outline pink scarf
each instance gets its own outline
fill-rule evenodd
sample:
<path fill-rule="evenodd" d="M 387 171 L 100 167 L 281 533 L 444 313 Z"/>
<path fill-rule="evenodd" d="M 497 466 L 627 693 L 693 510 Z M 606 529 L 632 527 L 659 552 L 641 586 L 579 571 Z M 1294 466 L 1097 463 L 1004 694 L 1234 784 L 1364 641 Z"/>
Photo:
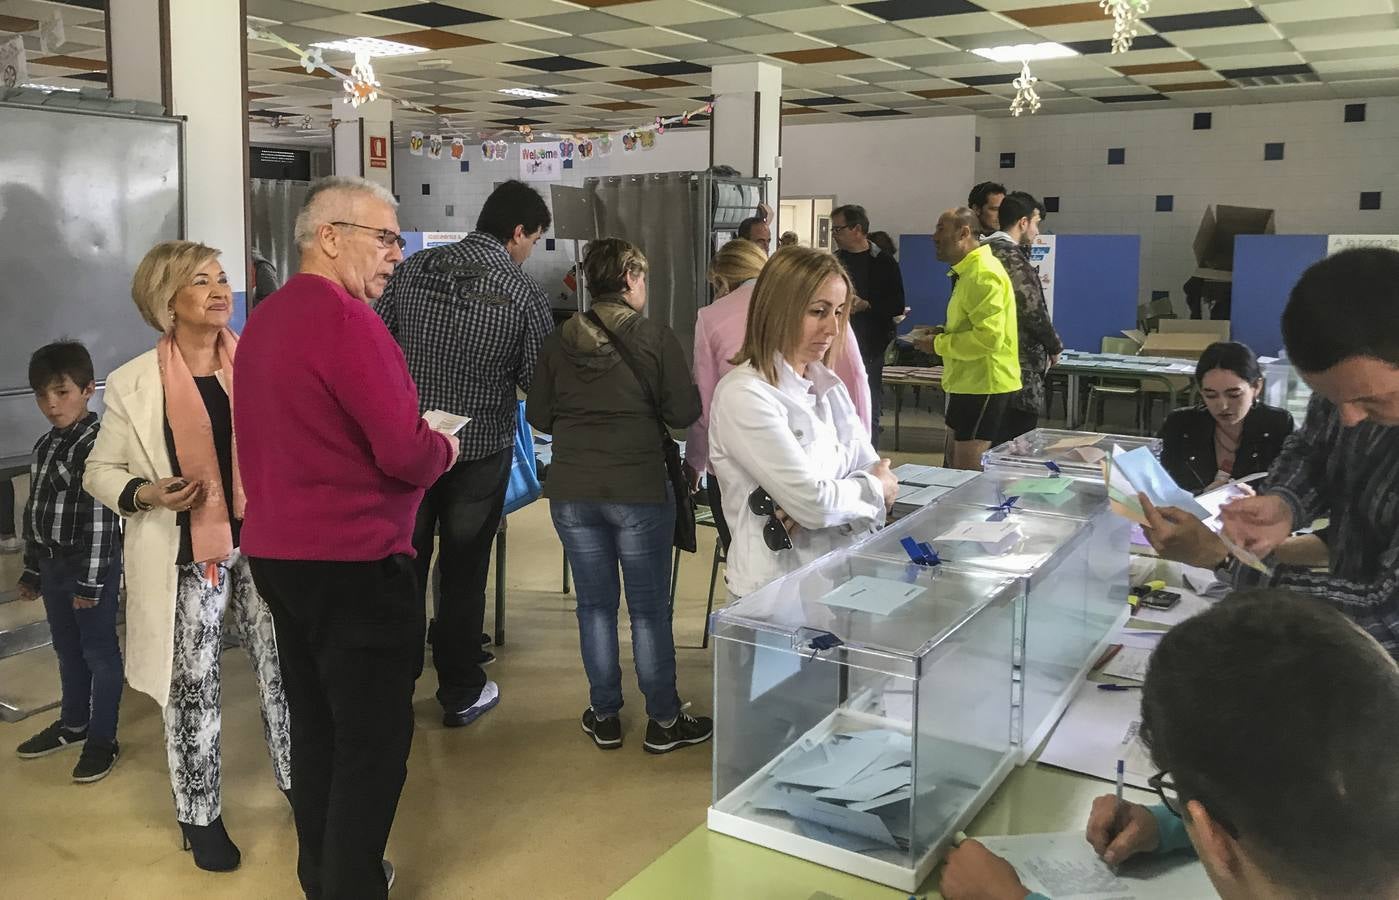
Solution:
<path fill-rule="evenodd" d="M 210 420 L 198 387 L 174 341 L 173 333 L 167 333 L 158 341 L 157 350 L 167 416 L 183 478 L 203 485 L 203 499 L 190 513 L 190 533 L 194 562 L 205 564 L 207 578 L 211 584 L 217 584 L 217 564 L 226 561 L 233 553 L 230 512 L 224 500 L 224 488 Z M 232 378 L 237 339 L 229 329 L 223 329 L 218 337 L 216 349 L 224 376 L 222 383 L 229 396 L 230 410 L 233 402 Z M 245 498 L 238 468 L 235 438 L 233 442 L 233 517 L 243 518 Z"/>

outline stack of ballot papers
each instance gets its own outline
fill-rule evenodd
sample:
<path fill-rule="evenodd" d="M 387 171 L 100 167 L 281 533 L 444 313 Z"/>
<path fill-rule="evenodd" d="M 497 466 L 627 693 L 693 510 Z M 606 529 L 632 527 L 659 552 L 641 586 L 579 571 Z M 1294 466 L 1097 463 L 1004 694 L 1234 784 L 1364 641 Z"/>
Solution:
<path fill-rule="evenodd" d="M 911 736 L 897 731 L 877 728 L 860 731 L 836 732 L 820 742 L 804 741 L 793 747 L 768 773 L 768 780 L 755 791 L 748 803 L 756 810 L 787 813 L 802 834 L 831 845 L 856 852 L 901 849 L 909 844 L 909 802 L 912 796 Z"/>
<path fill-rule="evenodd" d="M 439 433 L 449 436 L 454 436 L 467 424 L 472 420 L 468 417 L 456 415 L 439 409 L 434 409 L 424 413 L 422 417 L 431 429 Z"/>

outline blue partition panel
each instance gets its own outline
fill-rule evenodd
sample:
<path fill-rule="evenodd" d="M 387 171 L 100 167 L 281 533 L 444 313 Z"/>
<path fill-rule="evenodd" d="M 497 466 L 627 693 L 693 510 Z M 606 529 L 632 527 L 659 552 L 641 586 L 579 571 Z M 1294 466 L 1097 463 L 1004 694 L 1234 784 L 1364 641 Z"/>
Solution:
<path fill-rule="evenodd" d="M 405 258 L 424 248 L 424 232 L 418 231 L 401 233 L 406 245 L 403 250 Z"/>
<path fill-rule="evenodd" d="M 241 334 L 246 321 L 247 307 L 247 292 L 233 292 L 232 312 L 229 327 L 235 334 Z"/>
<path fill-rule="evenodd" d="M 1089 352 L 1099 352 L 1102 338 L 1121 336 L 1121 331 L 1135 328 L 1140 264 L 1140 235 L 1094 235 L 1060 234 L 1056 237 L 1053 323 L 1067 348 Z"/>
<path fill-rule="evenodd" d="M 946 311 L 951 292 L 951 281 L 948 276 L 949 266 L 936 258 L 932 234 L 904 234 L 900 236 L 898 259 L 901 269 L 905 292 L 905 303 L 912 311 L 898 329 L 899 333 L 907 333 L 915 324 L 936 325 L 946 322 Z"/>
<path fill-rule="evenodd" d="M 1282 348 L 1280 321 L 1282 312 L 1292 288 L 1305 269 L 1326 255 L 1328 239 L 1326 235 L 1239 235 L 1235 240 L 1231 333 L 1234 340 L 1247 344 L 1259 355 L 1276 356 Z"/>

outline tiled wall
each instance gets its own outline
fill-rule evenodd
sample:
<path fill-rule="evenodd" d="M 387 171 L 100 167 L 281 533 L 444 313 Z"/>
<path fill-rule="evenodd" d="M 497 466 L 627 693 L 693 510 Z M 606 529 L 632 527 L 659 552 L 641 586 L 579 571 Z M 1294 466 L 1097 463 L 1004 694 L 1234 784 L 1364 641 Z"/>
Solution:
<path fill-rule="evenodd" d="M 1142 237 L 1142 273 L 1138 299 L 1165 290 L 1184 315 L 1183 285 L 1195 266 L 1191 245 L 1206 205 L 1221 204 L 1275 208 L 1277 233 L 1399 233 L 1399 98 L 1360 101 L 1325 101 L 1212 108 L 1207 114 L 1187 110 L 1113 111 L 1094 114 L 979 120 L 976 178 L 1027 190 L 1042 198 L 1057 198 L 1058 212 L 1051 212 L 1048 222 L 1059 233 L 1139 233 Z M 1364 121 L 1347 122 L 1347 107 L 1364 102 Z"/>

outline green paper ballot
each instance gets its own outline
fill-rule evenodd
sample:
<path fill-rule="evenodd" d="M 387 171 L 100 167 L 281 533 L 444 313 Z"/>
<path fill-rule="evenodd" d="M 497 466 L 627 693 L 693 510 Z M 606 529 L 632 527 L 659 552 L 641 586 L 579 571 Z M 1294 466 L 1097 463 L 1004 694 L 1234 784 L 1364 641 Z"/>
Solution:
<path fill-rule="evenodd" d="M 1005 492 L 1007 496 L 1022 496 L 1031 494 L 1052 495 L 1057 495 L 1069 490 L 1072 480 L 1067 478 L 1039 477 L 1021 479 L 1012 484 Z"/>

